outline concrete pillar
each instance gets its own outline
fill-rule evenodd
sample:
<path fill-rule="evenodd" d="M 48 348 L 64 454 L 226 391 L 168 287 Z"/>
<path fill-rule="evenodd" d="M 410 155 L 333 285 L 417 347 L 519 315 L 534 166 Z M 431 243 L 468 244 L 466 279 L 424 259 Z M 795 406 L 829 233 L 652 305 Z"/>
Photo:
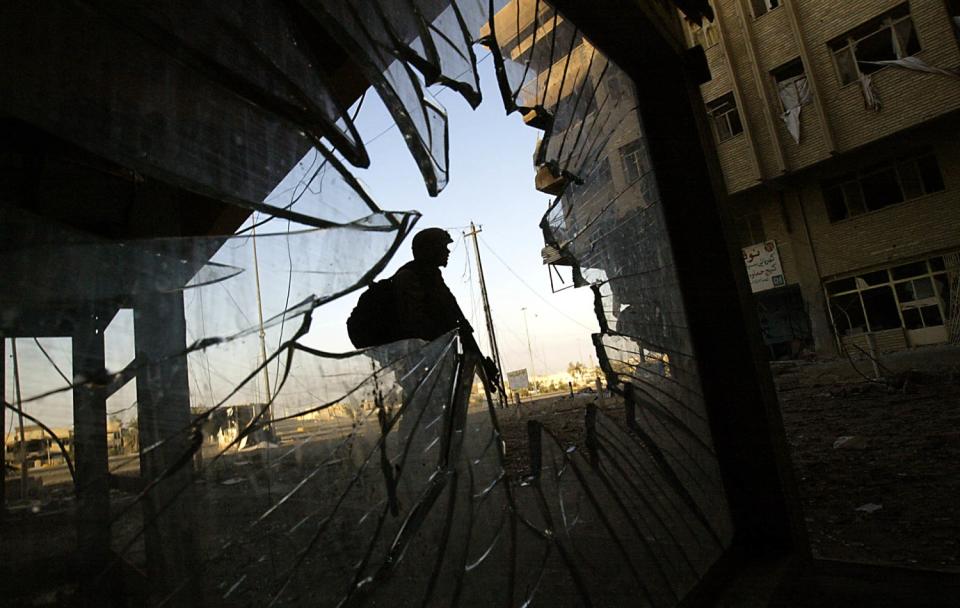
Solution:
<path fill-rule="evenodd" d="M 104 365 L 104 336 L 94 313 L 85 313 L 75 322 L 72 340 L 73 377 L 84 376 L 92 381 L 78 383 L 73 390 L 74 448 L 77 506 L 76 516 L 78 553 L 81 567 L 78 573 L 84 604 L 92 606 L 110 605 L 111 583 L 119 579 L 116 571 L 103 575 L 110 563 L 110 506 L 106 414 L 106 390 L 100 378 Z"/>
<path fill-rule="evenodd" d="M 152 488 L 143 503 L 143 512 L 148 572 L 156 599 L 161 599 L 178 589 L 172 600 L 173 605 L 202 605 L 200 565 L 194 539 L 198 535 L 189 430 L 191 420 L 186 349 L 186 328 L 182 292 L 154 294 L 140 298 L 134 308 L 135 349 L 138 363 L 137 388 L 141 476 L 147 484 L 167 475 L 165 479 Z M 145 453 L 145 449 L 160 442 L 164 444 Z"/>

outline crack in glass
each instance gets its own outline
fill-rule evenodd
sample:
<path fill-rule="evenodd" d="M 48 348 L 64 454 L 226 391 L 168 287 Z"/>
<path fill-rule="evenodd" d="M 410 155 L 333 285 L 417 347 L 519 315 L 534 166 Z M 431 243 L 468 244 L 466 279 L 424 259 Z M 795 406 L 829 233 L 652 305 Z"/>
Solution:
<path fill-rule="evenodd" d="M 119 192 L 113 208 L 129 222 L 111 233 L 96 234 L 21 208 L 1 210 L 0 234 L 14 244 L 23 233 L 37 235 L 32 245 L 0 250 L 6 294 L 0 294 L 0 330 L 6 338 L 67 336 L 72 344 L 25 363 L 55 367 L 61 380 L 3 401 L 6 409 L 40 424 L 69 467 L 69 481 L 49 473 L 45 500 L 17 506 L 18 548 L 26 565 L 43 535 L 79 549 L 80 582 L 45 581 L 53 593 L 147 605 L 633 605 L 679 605 L 731 543 L 732 531 L 652 164 L 630 79 L 545 1 L 250 0 L 236 5 L 88 1 L 46 6 L 0 37 L 12 51 L 0 68 L 0 80 L 21 79 L 17 91 L 0 101 L 0 109 L 106 160 L 91 170 Z M 541 223 L 544 239 L 593 291 L 599 331 L 592 337 L 613 398 L 577 410 L 570 425 L 530 420 L 525 440 L 507 446 L 504 429 L 515 413 L 497 408 L 475 380 L 483 368 L 455 334 L 348 352 L 324 351 L 324 305 L 370 284 L 414 229 L 419 213 L 383 211 L 346 166 L 365 167 L 370 161 L 338 87 L 344 66 L 359 73 L 385 102 L 433 196 L 448 180 L 447 117 L 426 87 L 453 89 L 475 108 L 481 101 L 474 43 L 486 45 L 493 57 L 504 107 L 544 133 L 534 158 L 560 185 Z M 40 183 L 71 179 L 70 150 L 38 172 Z M 108 414 L 134 411 L 137 424 L 103 442 Z M 161 182 L 193 197 L 153 215 Z M 72 429 L 43 423 L 44 408 L 71 410 Z M 204 225 L 176 225 L 189 206 Z M 323 37 L 335 39 L 343 57 L 324 54 Z M 46 529 L 31 508 L 60 522 Z M 510 458 L 529 466 L 515 475 Z M 29 69 L 44 62 L 55 71 Z"/>

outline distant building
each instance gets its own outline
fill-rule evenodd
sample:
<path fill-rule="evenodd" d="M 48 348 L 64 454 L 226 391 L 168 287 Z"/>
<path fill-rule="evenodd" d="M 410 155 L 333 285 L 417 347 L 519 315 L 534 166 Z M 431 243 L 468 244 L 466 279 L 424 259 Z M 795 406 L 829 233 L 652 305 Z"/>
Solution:
<path fill-rule="evenodd" d="M 27 468 L 64 465 L 65 461 L 63 450 L 47 431 L 36 425 L 24 426 L 25 445 Z M 136 452 L 135 436 L 131 437 L 127 427 L 117 420 L 107 420 L 107 448 L 110 455 Z M 7 463 L 19 465 L 21 458 L 21 438 L 19 426 L 14 426 L 6 439 L 4 456 Z M 56 427 L 51 429 L 72 457 L 74 430 L 69 427 Z"/>
<path fill-rule="evenodd" d="M 700 87 L 715 143 L 738 243 L 743 248 L 765 340 L 773 356 L 794 356 L 801 347 L 824 353 L 868 347 L 867 335 L 881 352 L 960 340 L 958 289 L 960 222 L 960 3 L 956 0 L 838 2 L 831 0 L 714 0 L 715 23 L 687 24 L 688 43 L 703 45 L 713 79 Z"/>

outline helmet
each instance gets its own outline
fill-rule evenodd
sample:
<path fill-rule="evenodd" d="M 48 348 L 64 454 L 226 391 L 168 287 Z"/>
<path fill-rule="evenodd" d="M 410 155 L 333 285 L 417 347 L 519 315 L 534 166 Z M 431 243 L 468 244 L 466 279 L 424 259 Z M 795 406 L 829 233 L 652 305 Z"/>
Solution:
<path fill-rule="evenodd" d="M 431 252 L 438 250 L 453 242 L 453 240 L 446 231 L 440 228 L 432 227 L 420 231 L 414 237 L 412 241 L 412 250 L 415 259 L 419 259 L 425 255 L 429 256 Z"/>

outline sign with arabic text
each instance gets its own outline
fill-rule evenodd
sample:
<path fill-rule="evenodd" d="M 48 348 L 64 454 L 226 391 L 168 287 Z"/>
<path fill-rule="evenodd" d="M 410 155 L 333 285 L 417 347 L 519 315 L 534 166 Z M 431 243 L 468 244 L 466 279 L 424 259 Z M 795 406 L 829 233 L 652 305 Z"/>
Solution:
<path fill-rule="evenodd" d="M 784 286 L 785 280 L 776 243 L 772 239 L 764 242 L 749 246 L 742 249 L 743 258 L 746 268 L 751 289 L 753 293 Z"/>

